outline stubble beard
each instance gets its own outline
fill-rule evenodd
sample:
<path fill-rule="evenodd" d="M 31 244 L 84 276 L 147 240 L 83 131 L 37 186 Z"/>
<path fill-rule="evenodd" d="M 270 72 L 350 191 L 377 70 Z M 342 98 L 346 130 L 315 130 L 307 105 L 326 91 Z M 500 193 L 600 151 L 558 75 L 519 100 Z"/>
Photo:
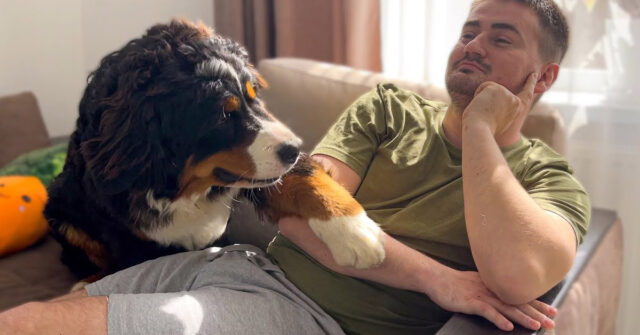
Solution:
<path fill-rule="evenodd" d="M 448 73 L 446 80 L 446 87 L 451 99 L 451 103 L 459 113 L 462 113 L 474 97 L 476 90 L 482 82 L 477 82 L 466 76 L 463 76 L 459 74 L 452 74 Z"/>
<path fill-rule="evenodd" d="M 480 60 L 467 56 L 456 61 L 447 71 L 445 81 L 447 90 L 451 98 L 451 103 L 461 114 L 472 100 L 478 87 L 485 81 L 486 76 L 491 72 L 492 68 L 490 65 L 484 63 Z M 474 61 L 486 71 L 486 74 L 482 75 L 474 73 L 465 73 L 458 70 L 457 69 L 460 63 L 465 60 L 470 61 Z"/>

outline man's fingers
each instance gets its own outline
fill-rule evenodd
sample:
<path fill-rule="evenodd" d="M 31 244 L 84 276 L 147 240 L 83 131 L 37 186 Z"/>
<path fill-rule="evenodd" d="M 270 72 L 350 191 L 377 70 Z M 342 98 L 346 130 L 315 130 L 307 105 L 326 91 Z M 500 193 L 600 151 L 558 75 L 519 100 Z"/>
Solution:
<path fill-rule="evenodd" d="M 551 329 L 555 327 L 555 323 L 540 311 L 529 304 L 519 305 L 518 307 L 521 311 L 539 322 L 542 327 L 546 329 Z"/>
<path fill-rule="evenodd" d="M 500 85 L 492 81 L 486 81 L 484 82 L 483 82 L 477 87 L 475 92 L 474 93 L 474 97 L 478 95 L 481 92 L 487 87 L 493 85 Z"/>
<path fill-rule="evenodd" d="M 476 300 L 471 306 L 473 310 L 472 313 L 483 317 L 495 325 L 502 330 L 506 331 L 510 331 L 514 329 L 514 327 L 512 323 L 495 308 L 492 305 L 482 301 Z"/>
<path fill-rule="evenodd" d="M 503 315 L 507 317 L 510 320 L 519 324 L 525 327 L 533 330 L 537 330 L 541 327 L 541 323 L 537 320 L 527 314 L 517 307 L 515 306 L 505 304 L 497 299 L 491 299 L 487 301 Z M 532 310 L 536 310 L 530 306 Z"/>
<path fill-rule="evenodd" d="M 536 300 L 533 301 L 528 304 L 530 305 L 537 310 L 549 317 L 555 317 L 557 313 L 557 309 L 543 302 Z"/>

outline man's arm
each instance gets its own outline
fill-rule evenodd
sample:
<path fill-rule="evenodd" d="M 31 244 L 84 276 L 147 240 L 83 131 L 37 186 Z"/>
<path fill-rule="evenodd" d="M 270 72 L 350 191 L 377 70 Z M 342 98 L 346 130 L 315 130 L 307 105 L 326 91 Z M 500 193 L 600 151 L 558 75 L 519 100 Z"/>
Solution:
<path fill-rule="evenodd" d="M 31 302 L 0 313 L 0 335 L 28 334 L 103 334 L 107 335 L 107 296 L 96 296 L 88 297 L 86 291 L 83 289 L 47 302 Z"/>
<path fill-rule="evenodd" d="M 513 175 L 502 154 L 495 138 L 525 116 L 532 103 L 536 77 L 531 75 L 520 94 L 516 97 L 503 87 L 493 83 L 485 83 L 478 88 L 476 95 L 463 114 L 462 147 L 463 186 L 466 222 L 472 253 L 481 277 L 488 287 L 503 301 L 513 304 L 521 304 L 539 296 L 561 281 L 571 267 L 576 252 L 575 232 L 565 220 L 540 208 L 528 194 Z"/>
<path fill-rule="evenodd" d="M 389 236 L 385 236 L 385 259 L 378 267 L 362 270 L 337 265 L 324 243 L 318 239 L 308 225 L 299 218 L 286 218 L 279 221 L 280 232 L 329 269 L 346 275 L 377 282 L 398 288 L 420 292 L 427 295 L 440 306 L 451 311 L 481 315 L 503 330 L 509 330 L 514 327 L 507 318 L 531 329 L 538 329 L 541 325 L 549 329 L 553 327 L 553 322 L 544 315 L 552 316 L 556 313 L 553 308 L 537 301 L 519 306 L 511 306 L 503 303 L 485 286 L 476 272 L 463 272 L 454 270 L 439 263 L 417 251 L 408 247 Z M 318 160 L 340 184 L 353 194 L 360 184 L 360 177 L 344 163 L 328 156 L 317 155 L 313 158 Z"/>

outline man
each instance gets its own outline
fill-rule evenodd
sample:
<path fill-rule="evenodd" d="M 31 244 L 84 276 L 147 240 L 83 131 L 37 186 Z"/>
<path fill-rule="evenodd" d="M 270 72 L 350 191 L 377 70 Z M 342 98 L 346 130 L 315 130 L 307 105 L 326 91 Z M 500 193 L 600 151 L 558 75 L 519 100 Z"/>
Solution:
<path fill-rule="evenodd" d="M 135 266 L 52 302 L 27 304 L 0 315 L 0 333 L 106 333 L 108 323 L 110 333 L 173 333 L 209 333 L 218 324 L 217 331 L 234 333 L 253 328 L 256 333 L 284 333 L 341 332 L 336 323 L 315 304 L 320 305 L 347 333 L 386 334 L 434 333 L 453 311 L 480 315 L 506 330 L 513 329 L 512 321 L 532 329 L 553 327 L 554 309 L 534 299 L 560 281 L 572 264 L 577 242 L 581 241 L 588 221 L 589 205 L 581 186 L 570 176 L 566 162 L 542 144 L 521 138 L 519 129 L 532 104 L 556 79 L 559 63 L 566 49 L 566 24 L 551 1 L 484 0 L 474 2 L 461 37 L 451 53 L 446 82 L 453 101 L 450 106 L 425 100 L 391 85 L 380 85 L 349 108 L 317 148 L 315 157 L 362 203 L 388 234 L 385 239 L 386 259 L 379 267 L 363 270 L 336 266 L 326 246 L 314 236 L 309 226 L 290 218 L 279 221 L 281 233 L 268 249 L 278 268 L 246 247 L 221 253 L 204 251 L 175 255 Z M 196 273 L 191 269 L 222 261 L 219 265 L 238 270 L 231 282 L 214 270 Z M 244 286 L 257 276 L 269 276 L 262 286 Z M 248 299 L 225 299 L 225 294 L 238 297 L 257 292 Z M 545 16 L 532 8 L 551 9 L 550 16 Z M 302 292 L 281 276 L 282 270 Z M 559 29 L 559 40 L 552 32 Z M 194 285 L 205 280 L 205 286 Z"/>
<path fill-rule="evenodd" d="M 564 18 L 552 1 L 525 1 L 481 0 L 474 2 L 459 39 L 450 56 L 446 80 L 452 103 L 448 106 L 427 101 L 391 85 L 381 85 L 352 105 L 341 117 L 314 151 L 316 157 L 355 197 L 388 234 L 385 241 L 386 260 L 376 269 L 358 270 L 336 266 L 327 250 L 308 228 L 291 218 L 280 222 L 281 235 L 270 245 L 269 252 L 290 280 L 340 323 L 347 332 L 371 334 L 424 334 L 437 328 L 450 316 L 425 298 L 424 293 L 443 309 L 481 315 L 503 330 L 513 329 L 512 320 L 532 329 L 554 327 L 546 316 L 555 313 L 534 300 L 561 280 L 572 266 L 577 244 L 586 230 L 589 218 L 589 202 L 583 189 L 571 176 L 565 161 L 540 142 L 523 139 L 519 132 L 531 106 L 555 81 L 561 60 L 567 48 L 568 31 Z"/>

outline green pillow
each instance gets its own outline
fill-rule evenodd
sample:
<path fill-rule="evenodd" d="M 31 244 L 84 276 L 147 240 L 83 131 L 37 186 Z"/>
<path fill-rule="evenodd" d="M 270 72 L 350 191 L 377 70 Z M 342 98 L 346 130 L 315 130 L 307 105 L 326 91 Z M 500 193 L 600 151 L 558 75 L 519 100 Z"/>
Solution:
<path fill-rule="evenodd" d="M 47 188 L 54 178 L 62 171 L 66 158 L 68 143 L 60 144 L 41 149 L 36 150 L 23 154 L 8 164 L 4 167 L 0 169 L 0 176 L 7 175 L 37 176 Z"/>

